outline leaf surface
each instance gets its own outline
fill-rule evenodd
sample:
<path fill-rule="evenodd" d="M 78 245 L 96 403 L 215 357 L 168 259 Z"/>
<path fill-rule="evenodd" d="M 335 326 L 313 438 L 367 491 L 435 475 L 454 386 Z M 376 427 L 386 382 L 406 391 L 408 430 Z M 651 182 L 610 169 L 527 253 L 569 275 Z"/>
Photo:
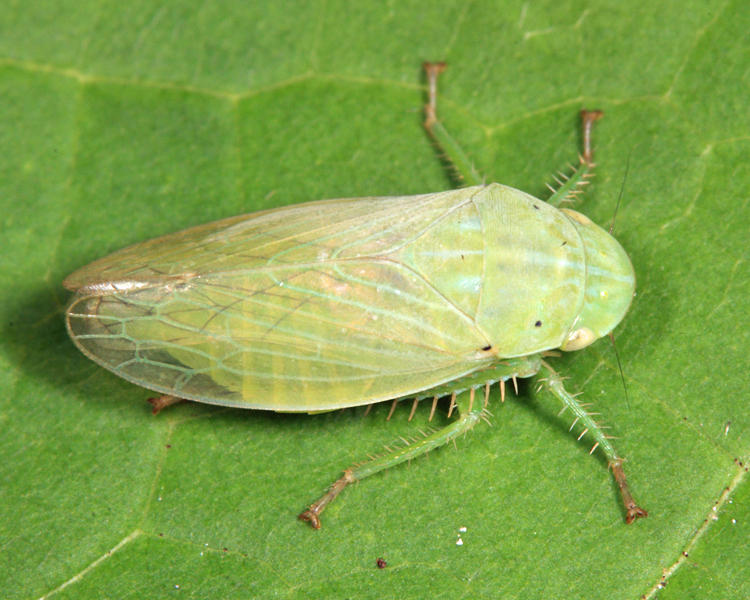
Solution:
<path fill-rule="evenodd" d="M 0 588 L 6 598 L 315 597 L 472 597 L 532 598 L 749 597 L 746 543 L 750 521 L 747 476 L 750 442 L 746 392 L 750 341 L 748 256 L 750 121 L 746 90 L 750 67 L 746 38 L 750 17 L 742 1 L 710 3 L 567 3 L 417 2 L 357 4 L 342 2 L 237 3 L 59 2 L 13 3 L 0 14 L 0 165 L 2 332 L 0 347 L 2 459 Z M 60 282 L 75 269 L 123 246 L 222 217 L 314 199 L 424 193 L 451 185 L 420 125 L 424 93 L 420 62 L 447 59 L 439 108 L 446 126 L 488 178 L 546 198 L 545 181 L 575 159 L 579 141 L 577 111 L 584 106 L 606 111 L 596 130 L 597 175 L 578 208 L 598 223 L 608 223 L 623 189 L 615 233 L 632 258 L 639 283 L 634 304 L 616 334 L 630 401 L 626 404 L 612 349 L 604 342 L 556 360 L 555 365 L 611 425 L 637 499 L 651 516 L 627 527 L 602 456 L 589 457 L 587 437 L 577 442 L 556 402 L 524 383 L 519 398 L 492 399 L 493 427 L 479 426 L 462 441 L 350 488 L 323 514 L 323 529 L 314 533 L 295 516 L 349 465 L 428 425 L 425 406 L 410 424 L 406 405 L 387 420 L 388 405 L 308 416 L 274 414 L 184 404 L 152 418 L 143 391 L 86 360 L 67 339 L 61 315 L 68 297 Z"/>

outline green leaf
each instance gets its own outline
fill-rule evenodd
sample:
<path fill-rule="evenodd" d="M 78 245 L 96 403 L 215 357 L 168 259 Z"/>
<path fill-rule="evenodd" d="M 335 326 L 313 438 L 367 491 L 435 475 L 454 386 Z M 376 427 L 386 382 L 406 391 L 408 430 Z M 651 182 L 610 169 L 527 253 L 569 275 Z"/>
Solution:
<path fill-rule="evenodd" d="M 471 3 L 238 2 L 234 3 L 64 2 L 11 3 L 0 13 L 0 165 L 2 332 L 0 347 L 2 460 L 0 588 L 6 598 L 317 597 L 625 598 L 748 597 L 750 590 L 746 553 L 750 517 L 747 476 L 750 441 L 746 395 L 750 279 L 748 269 L 750 114 L 747 110 L 749 12 L 743 2 L 499 3 L 484 0 Z M 144 400 L 150 394 L 102 370 L 79 354 L 67 338 L 61 317 L 68 297 L 60 282 L 72 270 L 125 245 L 225 216 L 319 198 L 409 194 L 446 189 L 450 183 L 420 125 L 424 89 L 419 65 L 424 59 L 450 62 L 440 86 L 442 120 L 487 177 L 546 198 L 544 182 L 574 159 L 579 143 L 576 112 L 584 106 L 606 111 L 596 130 L 597 176 L 578 208 L 600 223 L 609 223 L 624 184 L 616 231 L 637 269 L 638 292 L 630 312 L 616 333 L 629 394 L 626 405 L 612 350 L 605 342 L 558 359 L 555 365 L 613 427 L 634 494 L 651 516 L 627 527 L 602 456 L 589 457 L 587 437 L 577 443 L 555 401 L 524 384 L 519 398 L 493 399 L 493 427 L 480 426 L 457 444 L 348 488 L 323 516 L 323 529 L 313 532 L 295 516 L 349 465 L 427 424 L 427 406 L 408 424 L 408 406 L 400 407 L 387 422 L 388 405 L 307 417 L 181 404 L 154 418 Z"/>

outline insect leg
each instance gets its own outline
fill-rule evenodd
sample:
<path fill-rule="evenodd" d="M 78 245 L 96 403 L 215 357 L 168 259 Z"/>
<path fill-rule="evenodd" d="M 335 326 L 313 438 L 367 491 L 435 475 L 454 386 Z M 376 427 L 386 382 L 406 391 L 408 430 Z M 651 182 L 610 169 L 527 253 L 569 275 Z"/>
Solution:
<path fill-rule="evenodd" d="M 183 399 L 172 395 L 165 395 L 167 394 L 156 397 L 148 398 L 148 402 L 152 405 L 152 413 L 155 415 L 159 413 L 164 409 L 172 405 L 179 403 L 183 401 Z"/>
<path fill-rule="evenodd" d="M 325 508 L 347 485 L 426 453 L 455 439 L 472 428 L 485 416 L 481 401 L 471 402 L 476 390 L 472 389 L 457 396 L 457 403 L 461 412 L 460 418 L 441 429 L 432 433 L 417 441 L 361 464 L 345 470 L 342 476 L 332 484 L 322 497 L 299 515 L 300 520 L 309 521 L 314 529 L 319 529 L 321 525 L 319 516 Z M 463 412 L 470 404 L 475 404 L 477 408 Z"/>
<path fill-rule="evenodd" d="M 593 175 L 594 164 L 593 159 L 592 142 L 591 144 L 593 124 L 604 115 L 601 110 L 582 110 L 580 114 L 582 129 L 582 153 L 579 157 L 579 167 L 569 176 L 561 175 L 562 179 L 554 178 L 559 187 L 555 188 L 548 186 L 553 191 L 553 195 L 546 201 L 553 206 L 559 206 L 565 201 L 571 202 L 581 191 L 581 187 L 587 185 L 589 180 Z"/>
<path fill-rule="evenodd" d="M 545 384 L 548 389 L 564 403 L 565 407 L 570 409 L 574 414 L 577 422 L 584 426 L 584 432 L 581 437 L 586 433 L 591 433 L 596 441 L 592 451 L 597 447 L 602 448 L 608 460 L 608 464 L 612 471 L 621 494 L 626 513 L 626 522 L 630 523 L 639 517 L 645 517 L 649 514 L 636 504 L 630 492 L 622 466 L 624 459 L 618 455 L 609 438 L 593 417 L 579 402 L 576 397 L 565 390 L 561 378 L 548 363 L 542 361 L 542 367 L 547 373 Z"/>
<path fill-rule="evenodd" d="M 428 88 L 428 102 L 425 106 L 425 116 L 424 127 L 443 154 L 461 183 L 468 185 L 479 185 L 483 184 L 483 178 L 478 174 L 469 158 L 460 146 L 447 131 L 437 117 L 436 107 L 437 101 L 437 80 L 440 73 L 446 69 L 446 62 L 424 62 L 423 67 L 427 76 Z"/>

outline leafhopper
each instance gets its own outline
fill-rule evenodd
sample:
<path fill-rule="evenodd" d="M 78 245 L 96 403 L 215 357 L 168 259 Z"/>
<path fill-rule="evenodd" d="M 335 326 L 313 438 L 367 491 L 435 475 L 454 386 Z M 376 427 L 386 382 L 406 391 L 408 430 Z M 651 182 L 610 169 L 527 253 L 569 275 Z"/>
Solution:
<path fill-rule="evenodd" d="M 73 341 L 86 356 L 125 379 L 165 395 L 154 401 L 157 410 L 179 399 L 229 406 L 286 412 L 317 412 L 397 399 L 432 399 L 451 396 L 450 412 L 459 412 L 450 424 L 410 444 L 349 469 L 299 517 L 320 528 L 320 513 L 349 484 L 444 445 L 486 418 L 490 387 L 498 383 L 504 398 L 505 382 L 542 373 L 542 385 L 559 398 L 605 455 L 622 495 L 627 523 L 647 514 L 630 496 L 620 456 L 598 422 L 563 385 L 562 379 L 543 358 L 551 350 L 577 351 L 611 332 L 627 312 L 635 289 L 634 272 L 627 254 L 613 237 L 577 211 L 558 207 L 584 184 L 592 169 L 591 128 L 600 111 L 583 111 L 583 149 L 579 166 L 546 201 L 495 182 L 484 186 L 465 155 L 436 117 L 437 79 L 444 63 L 425 65 L 429 87 L 425 128 L 462 173 L 468 187 L 417 196 L 334 199 L 301 204 L 221 220 L 125 248 L 72 273 L 63 284 L 74 293 L 66 312 L 66 326 Z"/>

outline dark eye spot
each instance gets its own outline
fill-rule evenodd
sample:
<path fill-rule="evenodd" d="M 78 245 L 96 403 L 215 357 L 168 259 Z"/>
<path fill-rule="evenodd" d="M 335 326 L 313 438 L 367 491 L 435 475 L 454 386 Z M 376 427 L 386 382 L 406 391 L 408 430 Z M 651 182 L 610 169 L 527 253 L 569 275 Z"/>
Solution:
<path fill-rule="evenodd" d="M 538 206 L 538 205 L 535 204 L 533 205 L 534 209 L 539 210 L 540 210 Z"/>
<path fill-rule="evenodd" d="M 561 245 L 561 246 L 565 246 L 567 243 L 567 241 L 563 241 Z"/>
<path fill-rule="evenodd" d="M 539 320 L 535 322 L 535 327 L 541 327 L 542 325 L 542 321 L 539 321 Z"/>
<path fill-rule="evenodd" d="M 487 345 L 480 350 L 485 351 L 489 351 L 493 348 L 492 347 L 491 345 Z"/>

